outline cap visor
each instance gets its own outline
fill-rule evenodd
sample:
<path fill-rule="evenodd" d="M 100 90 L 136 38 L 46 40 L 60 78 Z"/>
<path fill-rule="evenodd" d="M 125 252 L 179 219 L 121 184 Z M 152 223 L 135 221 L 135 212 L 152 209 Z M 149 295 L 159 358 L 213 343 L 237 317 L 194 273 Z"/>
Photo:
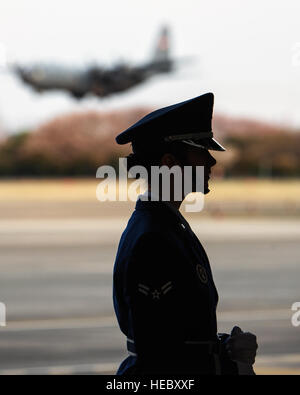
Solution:
<path fill-rule="evenodd" d="M 226 150 L 218 141 L 213 138 L 212 137 L 209 141 L 209 145 L 208 149 L 218 151 L 226 151 Z"/>

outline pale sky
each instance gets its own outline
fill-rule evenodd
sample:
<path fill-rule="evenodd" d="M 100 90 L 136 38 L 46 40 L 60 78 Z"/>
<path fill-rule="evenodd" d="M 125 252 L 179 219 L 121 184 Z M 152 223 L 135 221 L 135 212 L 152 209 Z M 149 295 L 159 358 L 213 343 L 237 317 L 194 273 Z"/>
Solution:
<path fill-rule="evenodd" d="M 300 128 L 300 22 L 300 0 L 184 0 L 153 0 L 149 1 L 133 0 L 50 0 L 0 0 L 0 47 L 5 48 L 7 59 L 29 64 L 37 61 L 79 66 L 94 61 L 107 67 L 121 60 L 127 60 L 131 63 L 142 63 L 150 58 L 160 27 L 166 23 L 171 31 L 171 48 L 173 57 L 195 56 L 194 62 L 183 66 L 176 74 L 156 77 L 132 90 L 103 100 L 90 97 L 78 102 L 66 94 L 57 92 L 37 94 L 1 67 L 0 74 L 0 126 L 11 131 L 32 127 L 56 115 L 76 110 L 95 109 L 107 109 L 140 105 L 168 105 L 210 91 L 215 94 L 215 113 L 254 118 L 276 123 L 284 123 Z"/>

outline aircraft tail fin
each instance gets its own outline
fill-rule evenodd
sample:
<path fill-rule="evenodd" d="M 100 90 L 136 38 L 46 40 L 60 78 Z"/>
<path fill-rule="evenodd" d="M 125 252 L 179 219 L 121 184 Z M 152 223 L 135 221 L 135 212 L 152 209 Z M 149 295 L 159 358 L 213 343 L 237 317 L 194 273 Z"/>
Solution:
<path fill-rule="evenodd" d="M 155 49 L 153 59 L 153 63 L 163 71 L 169 71 L 171 67 L 170 53 L 169 38 L 169 30 L 166 26 L 164 27 L 163 27 L 159 35 L 158 41 L 156 46 Z"/>

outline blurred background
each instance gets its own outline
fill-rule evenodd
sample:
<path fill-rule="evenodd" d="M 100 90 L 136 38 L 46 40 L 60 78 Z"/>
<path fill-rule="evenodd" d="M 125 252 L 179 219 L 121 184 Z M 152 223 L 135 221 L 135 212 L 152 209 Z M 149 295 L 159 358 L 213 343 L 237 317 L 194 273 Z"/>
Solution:
<path fill-rule="evenodd" d="M 216 156 L 217 160 L 203 212 L 185 216 L 208 252 L 220 298 L 218 309 L 219 331 L 229 332 L 234 325 L 257 334 L 259 346 L 256 367 L 257 374 L 300 374 L 300 328 L 292 325 L 292 303 L 299 301 L 300 177 L 300 55 L 299 4 L 298 0 L 204 1 L 153 0 L 146 3 L 135 0 L 117 1 L 69 1 L 5 0 L 1 2 L 0 25 L 0 300 L 7 308 L 7 325 L 0 328 L 0 374 L 93 374 L 114 373 L 122 359 L 126 356 L 125 339 L 118 328 L 112 306 L 112 270 L 119 238 L 134 207 L 132 202 L 99 202 L 96 198 L 96 169 L 103 164 L 117 165 L 118 157 L 129 153 L 129 147 L 116 146 L 114 137 L 149 111 L 211 91 L 215 94 L 214 135 L 228 150 Z"/>

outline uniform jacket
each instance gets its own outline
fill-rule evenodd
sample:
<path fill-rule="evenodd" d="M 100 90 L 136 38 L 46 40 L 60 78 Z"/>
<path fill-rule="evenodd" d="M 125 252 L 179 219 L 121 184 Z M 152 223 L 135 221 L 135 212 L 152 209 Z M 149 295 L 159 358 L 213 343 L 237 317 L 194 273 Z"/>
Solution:
<path fill-rule="evenodd" d="M 229 359 L 225 350 L 224 341 L 228 335 L 217 336 L 216 308 L 218 301 L 218 294 L 214 283 L 208 258 L 203 247 L 185 219 L 166 202 L 139 200 L 120 241 L 114 267 L 113 282 L 113 298 L 115 311 L 120 328 L 126 337 L 129 355 L 121 364 L 117 373 L 121 375 L 128 374 L 136 375 L 151 374 L 237 374 L 236 364 Z"/>

